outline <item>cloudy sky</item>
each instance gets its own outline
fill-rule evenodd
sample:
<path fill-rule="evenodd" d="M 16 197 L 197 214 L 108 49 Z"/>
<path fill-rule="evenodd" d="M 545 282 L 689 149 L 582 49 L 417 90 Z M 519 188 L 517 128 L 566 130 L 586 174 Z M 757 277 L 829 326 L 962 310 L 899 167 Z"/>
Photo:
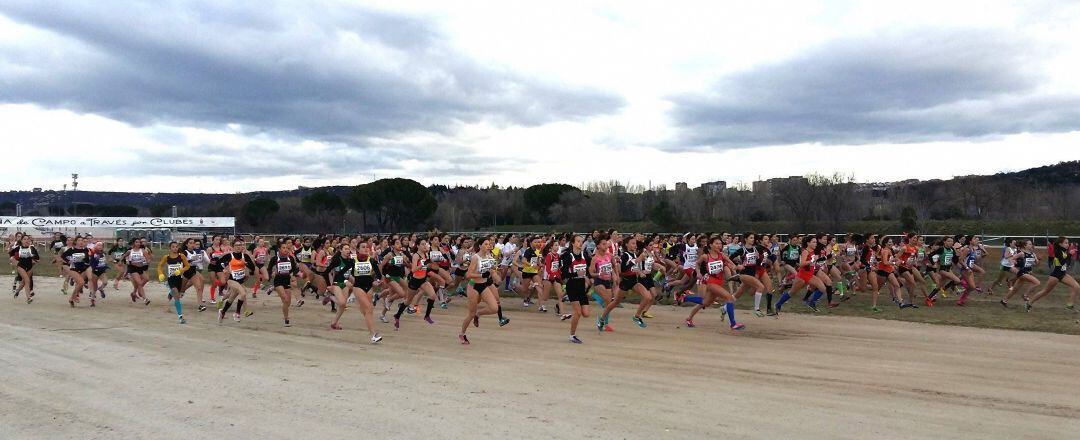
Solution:
<path fill-rule="evenodd" d="M 15 172 L 0 173 L 0 189 L 58 188 L 78 171 L 82 189 L 226 192 L 368 182 L 374 178 L 406 176 L 424 183 L 526 185 L 542 182 L 580 183 L 613 179 L 640 185 L 719 180 L 748 183 L 758 178 L 844 171 L 864 182 L 1008 171 L 1080 158 L 1080 1 L 948 1 L 569 2 L 317 1 L 221 1 L 110 2 L 7 0 L 0 2 L 0 146 Z"/>

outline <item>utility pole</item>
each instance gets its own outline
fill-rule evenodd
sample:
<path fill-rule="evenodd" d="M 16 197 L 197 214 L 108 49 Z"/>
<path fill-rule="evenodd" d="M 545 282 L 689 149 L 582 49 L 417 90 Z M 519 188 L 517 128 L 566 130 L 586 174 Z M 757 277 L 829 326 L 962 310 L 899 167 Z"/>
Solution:
<path fill-rule="evenodd" d="M 174 204 L 171 208 L 171 215 L 173 218 L 177 217 L 177 206 L 175 205 Z"/>
<path fill-rule="evenodd" d="M 22 215 L 22 205 L 23 204 L 20 203 L 16 204 L 16 215 L 17 217 L 21 217 Z"/>
<path fill-rule="evenodd" d="M 76 195 L 78 183 L 78 173 L 71 173 L 72 181 L 72 191 L 68 201 L 70 206 L 72 210 L 72 214 L 73 216 L 77 215 L 76 210 L 77 212 L 77 207 L 73 200 Z"/>

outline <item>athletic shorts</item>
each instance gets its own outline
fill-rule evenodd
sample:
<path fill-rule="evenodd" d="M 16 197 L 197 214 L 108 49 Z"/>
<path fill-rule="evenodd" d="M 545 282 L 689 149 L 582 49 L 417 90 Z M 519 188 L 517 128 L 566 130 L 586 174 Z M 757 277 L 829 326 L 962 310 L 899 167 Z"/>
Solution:
<path fill-rule="evenodd" d="M 190 279 L 197 273 L 197 269 L 193 266 L 192 266 L 181 275 L 186 279 Z"/>
<path fill-rule="evenodd" d="M 1056 278 L 1060 281 L 1062 281 L 1064 277 L 1067 273 L 1064 267 L 1057 267 L 1053 269 L 1049 275 L 1051 277 Z"/>
<path fill-rule="evenodd" d="M 586 294 L 587 291 L 585 279 L 581 278 L 575 278 L 567 281 L 566 288 L 566 294 L 569 298 L 570 302 L 577 302 L 584 306 L 589 304 L 589 300 Z"/>
<path fill-rule="evenodd" d="M 758 267 L 756 266 L 751 266 L 749 267 L 745 267 L 740 271 L 739 272 L 740 275 L 746 275 L 754 277 L 756 277 L 758 272 Z"/>
<path fill-rule="evenodd" d="M 805 283 L 808 283 L 814 276 L 814 272 L 811 270 L 801 270 L 797 273 L 797 277 Z"/>
<path fill-rule="evenodd" d="M 19 261 L 18 266 L 28 272 L 32 270 L 33 266 L 33 262 L 29 262 L 25 263 L 21 261 Z"/>
<path fill-rule="evenodd" d="M 169 288 L 174 288 L 178 290 L 182 287 L 182 278 L 178 276 L 171 276 L 167 278 L 167 284 Z"/>
<path fill-rule="evenodd" d="M 686 277 L 693 277 L 695 272 L 693 268 L 684 268 L 683 271 Z"/>
<path fill-rule="evenodd" d="M 1012 268 L 1013 270 L 1013 267 L 1007 266 L 1001 266 L 1001 271 L 1003 272 L 1007 272 L 1011 271 Z"/>
<path fill-rule="evenodd" d="M 489 287 L 493 286 L 493 284 L 490 280 L 480 283 L 475 283 L 474 281 L 470 280 L 468 285 L 472 286 L 477 293 L 481 293 Z"/>
<path fill-rule="evenodd" d="M 360 278 L 354 278 L 353 283 L 354 281 L 354 287 L 358 288 L 366 292 L 368 292 L 372 289 L 374 281 L 371 277 L 362 277 Z"/>
<path fill-rule="evenodd" d="M 612 289 L 612 280 L 603 280 L 595 277 L 594 282 L 594 286 L 602 286 L 608 289 Z"/>
<path fill-rule="evenodd" d="M 273 280 L 273 287 L 282 287 L 289 290 L 292 286 L 291 280 L 292 276 L 275 276 Z"/>
<path fill-rule="evenodd" d="M 887 278 L 891 273 L 883 270 L 878 269 L 880 270 L 876 270 L 876 272 L 878 276 L 883 278 Z"/>
<path fill-rule="evenodd" d="M 898 273 L 899 275 L 903 275 L 909 272 L 911 272 L 911 269 L 907 267 L 902 266 L 898 268 Z"/>
<path fill-rule="evenodd" d="M 141 267 L 128 264 L 126 272 L 130 274 L 131 273 L 140 274 L 145 273 L 146 269 L 146 267 Z"/>
<path fill-rule="evenodd" d="M 523 280 L 533 280 L 536 275 L 539 273 L 535 272 L 522 272 L 521 275 Z"/>
<path fill-rule="evenodd" d="M 619 286 L 619 290 L 626 292 L 631 291 L 635 285 L 639 283 L 639 277 L 635 275 L 625 276 L 620 279 Z"/>
<path fill-rule="evenodd" d="M 95 275 L 93 276 L 99 277 L 105 273 L 108 269 L 106 268 L 102 268 L 104 269 L 95 269 L 91 272 Z"/>
<path fill-rule="evenodd" d="M 408 288 L 411 290 L 416 290 L 420 289 L 422 285 L 426 282 L 426 278 L 417 279 L 412 276 L 409 276 L 408 281 Z"/>
<path fill-rule="evenodd" d="M 650 276 L 649 276 L 639 278 L 639 282 L 647 291 L 655 287 L 655 280 Z"/>
<path fill-rule="evenodd" d="M 465 277 L 467 273 L 467 269 L 456 269 L 453 273 L 454 273 L 454 275 L 461 278 Z"/>

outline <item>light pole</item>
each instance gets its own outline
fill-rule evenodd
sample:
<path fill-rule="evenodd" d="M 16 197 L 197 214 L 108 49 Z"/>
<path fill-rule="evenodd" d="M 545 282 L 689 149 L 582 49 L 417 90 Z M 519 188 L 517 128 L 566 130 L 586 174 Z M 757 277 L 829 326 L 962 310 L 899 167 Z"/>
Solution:
<path fill-rule="evenodd" d="M 16 204 L 16 215 L 17 217 L 21 217 L 22 215 L 22 205 L 23 204 L 20 203 Z"/>

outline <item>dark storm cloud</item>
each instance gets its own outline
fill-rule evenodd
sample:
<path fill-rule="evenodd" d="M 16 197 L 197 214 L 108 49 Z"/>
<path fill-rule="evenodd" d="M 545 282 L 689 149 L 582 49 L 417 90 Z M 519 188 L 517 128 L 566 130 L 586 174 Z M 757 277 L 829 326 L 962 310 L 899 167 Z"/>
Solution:
<path fill-rule="evenodd" d="M 850 39 L 830 42 L 797 57 L 773 64 L 764 65 L 720 79 L 708 93 L 674 96 L 672 116 L 681 133 L 677 142 L 667 147 L 674 150 L 707 147 L 731 148 L 735 147 L 812 142 L 831 144 L 850 144 L 967 139 L 1023 132 L 1060 132 L 1080 129 L 1080 99 L 1076 96 L 1049 96 L 1039 95 L 1041 50 L 1013 35 L 981 31 L 947 31 L 927 30 L 916 33 L 883 35 L 870 39 Z"/>
<path fill-rule="evenodd" d="M 171 2 L 66 2 L 8 1 L 0 4 L 0 13 L 13 20 L 57 35 L 51 47 L 0 46 L 0 102 L 35 104 L 98 114 L 138 125 L 159 124 L 212 127 L 235 122 L 246 130 L 356 145 L 371 137 L 388 137 L 418 131 L 449 133 L 460 122 L 490 121 L 497 124 L 534 125 L 613 112 L 624 104 L 621 98 L 606 92 L 569 87 L 483 66 L 455 51 L 432 22 L 421 16 L 398 15 L 330 2 L 269 3 Z"/>

